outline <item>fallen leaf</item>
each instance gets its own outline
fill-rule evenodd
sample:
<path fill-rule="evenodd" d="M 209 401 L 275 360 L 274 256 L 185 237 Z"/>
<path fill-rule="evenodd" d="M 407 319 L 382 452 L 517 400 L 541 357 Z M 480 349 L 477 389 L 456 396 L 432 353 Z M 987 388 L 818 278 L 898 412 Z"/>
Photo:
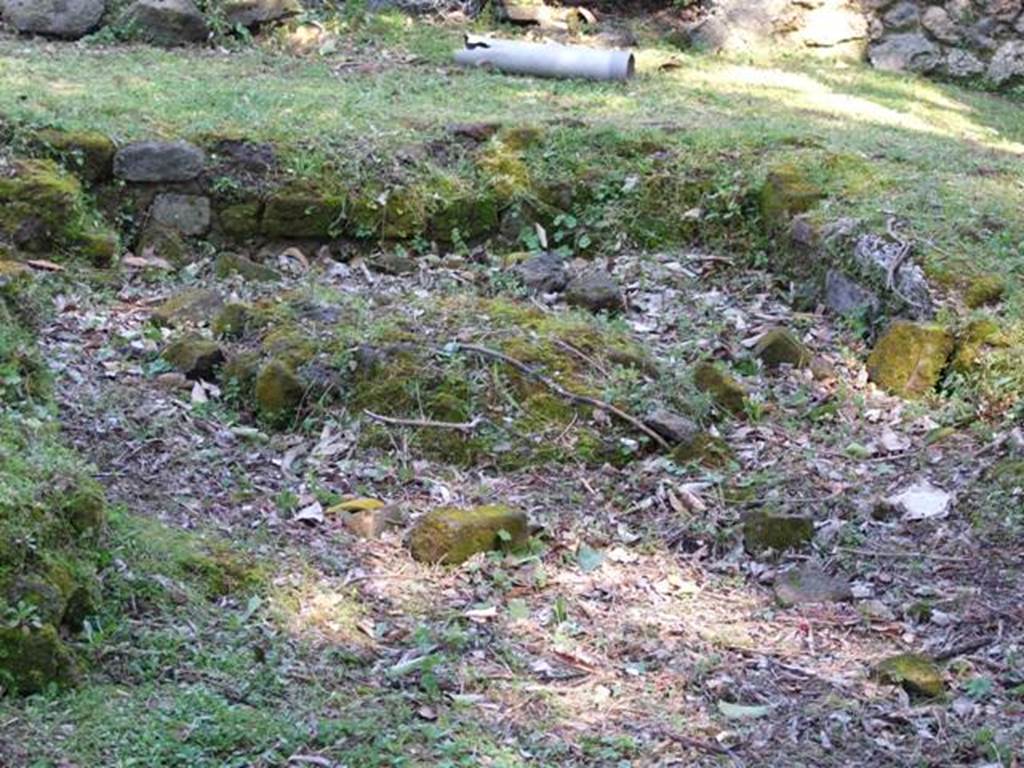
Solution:
<path fill-rule="evenodd" d="M 915 484 L 907 488 L 900 493 L 889 498 L 888 501 L 903 511 L 903 520 L 910 521 L 943 518 L 948 515 L 952 504 L 952 496 L 947 492 L 934 486 L 926 480 Z"/>
<path fill-rule="evenodd" d="M 51 261 L 40 259 L 34 259 L 24 262 L 29 266 L 39 270 L 55 272 L 61 272 L 66 271 L 64 267 Z"/>
<path fill-rule="evenodd" d="M 318 524 L 323 523 L 325 518 L 322 505 L 318 500 L 300 510 L 294 517 L 294 521 L 310 524 Z"/>

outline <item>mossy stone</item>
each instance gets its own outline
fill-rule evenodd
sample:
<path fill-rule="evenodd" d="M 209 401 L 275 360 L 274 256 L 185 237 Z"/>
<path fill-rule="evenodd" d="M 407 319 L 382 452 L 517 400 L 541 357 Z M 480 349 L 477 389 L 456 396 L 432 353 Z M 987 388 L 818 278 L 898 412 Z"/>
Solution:
<path fill-rule="evenodd" d="M 94 266 L 99 267 L 107 267 L 113 265 L 117 258 L 120 247 L 120 241 L 118 235 L 112 231 L 98 230 L 84 233 L 78 236 L 74 245 L 76 251 Z"/>
<path fill-rule="evenodd" d="M 456 232 L 462 240 L 472 240 L 484 237 L 497 231 L 500 217 L 499 205 L 493 195 L 483 192 L 477 194 L 469 194 L 445 201 L 432 215 L 428 226 L 431 237 L 443 243 L 453 243 Z"/>
<path fill-rule="evenodd" d="M 261 228 L 261 208 L 258 202 L 246 202 L 232 205 L 222 208 L 217 214 L 216 219 L 223 234 L 240 241 L 258 236 Z"/>
<path fill-rule="evenodd" d="M 58 626 L 62 621 L 67 605 L 67 600 L 63 591 L 56 585 L 34 574 L 16 576 L 3 590 L 3 596 L 10 605 L 22 604 L 33 608 L 36 617 L 40 623 Z"/>
<path fill-rule="evenodd" d="M 317 192 L 303 189 L 285 189 L 277 192 L 266 202 L 260 227 L 261 233 L 271 238 L 294 239 L 307 238 L 321 240 L 333 239 L 339 232 L 344 218 L 345 200 L 342 196 L 321 194 Z"/>
<path fill-rule="evenodd" d="M 389 240 L 403 240 L 427 233 L 428 225 L 429 196 L 418 186 L 396 188 L 382 191 L 373 187 L 363 190 L 349 201 L 348 217 L 350 233 L 355 237 L 363 239 L 378 237 Z"/>
<path fill-rule="evenodd" d="M 782 365 L 790 365 L 794 367 L 803 367 L 809 365 L 813 356 L 807 348 L 792 332 L 785 328 L 778 327 L 770 330 L 763 334 L 754 348 L 754 354 L 769 368 L 776 368 Z"/>
<path fill-rule="evenodd" d="M 968 307 L 973 309 L 998 303 L 1003 299 L 1007 291 L 1006 281 L 1001 276 L 988 274 L 975 277 L 969 284 L 964 295 L 964 300 Z"/>
<path fill-rule="evenodd" d="M 219 293 L 212 289 L 198 288 L 184 291 L 171 297 L 153 311 L 151 318 L 153 323 L 159 326 L 176 326 L 186 324 L 203 324 L 211 322 L 222 308 L 224 303 Z"/>
<path fill-rule="evenodd" d="M 45 252 L 73 240 L 81 226 L 82 190 L 79 181 L 50 160 L 15 160 L 12 175 L 0 174 L 0 238 L 9 240 L 18 248 L 27 252 Z"/>
<path fill-rule="evenodd" d="M 769 171 L 760 192 L 760 208 L 762 219 L 771 226 L 780 226 L 791 217 L 809 210 L 825 196 L 824 190 L 810 178 L 805 170 L 792 163 L 787 163 L 776 166 Z"/>
<path fill-rule="evenodd" d="M 256 351 L 249 350 L 235 354 L 226 361 L 222 368 L 222 379 L 227 382 L 231 382 L 242 391 L 249 391 L 253 387 L 260 369 L 262 356 Z"/>
<path fill-rule="evenodd" d="M 0 627 L 0 680 L 17 694 L 26 695 L 42 692 L 52 684 L 64 688 L 75 684 L 79 676 L 77 664 L 72 654 L 63 643 L 52 625 L 47 624 L 39 628 L 18 627 L 12 628 Z"/>
<path fill-rule="evenodd" d="M 254 396 L 257 409 L 261 417 L 272 424 L 283 424 L 294 416 L 305 397 L 306 387 L 290 366 L 279 360 L 274 359 L 263 365 L 256 377 L 254 387 Z"/>
<path fill-rule="evenodd" d="M 704 362 L 697 365 L 694 371 L 694 383 L 699 390 L 709 395 L 716 406 L 734 415 L 742 415 L 746 412 L 747 394 L 745 389 L 737 380 L 718 365 L 710 362 Z"/>
<path fill-rule="evenodd" d="M 65 517 L 71 524 L 75 531 L 79 533 L 94 533 L 102 528 L 106 520 L 107 510 L 105 492 L 100 484 L 89 478 L 84 478 L 66 496 L 62 505 L 62 510 Z"/>
<path fill-rule="evenodd" d="M 984 318 L 971 321 L 959 336 L 956 345 L 956 349 L 951 362 L 951 368 L 958 373 L 967 373 L 976 368 L 987 348 L 993 348 L 1006 347 L 1010 345 L 1009 340 L 997 323 L 990 319 Z"/>
<path fill-rule="evenodd" d="M 214 272 L 218 278 L 225 279 L 237 274 L 247 280 L 259 282 L 269 282 L 278 280 L 282 277 L 275 269 L 259 263 L 237 253 L 227 252 L 219 254 L 214 265 Z"/>
<path fill-rule="evenodd" d="M 140 253 L 151 253 L 176 266 L 181 266 L 189 263 L 192 259 L 192 251 L 185 239 L 179 232 L 172 228 L 154 223 L 150 223 L 143 230 L 137 239 L 136 250 Z"/>
<path fill-rule="evenodd" d="M 213 381 L 225 358 L 223 351 L 219 345 L 214 341 L 194 335 L 188 335 L 173 342 L 166 347 L 161 357 L 189 379 Z"/>
<path fill-rule="evenodd" d="M 528 524 L 526 514 L 501 505 L 493 505 L 465 509 L 451 508 L 436 509 L 426 514 L 417 522 L 410 536 L 410 548 L 413 558 L 421 562 L 454 565 L 461 563 L 478 553 L 501 549 L 512 549 L 524 547 L 529 537 Z"/>
<path fill-rule="evenodd" d="M 912 398 L 922 396 L 934 389 L 953 350 L 954 343 L 952 335 L 948 329 L 940 325 L 915 323 L 908 321 L 897 321 L 892 323 L 880 339 L 868 358 L 867 367 L 870 379 L 891 394 Z"/>
<path fill-rule="evenodd" d="M 936 664 L 925 656 L 912 653 L 904 653 L 883 660 L 874 668 L 874 675 L 879 681 L 902 686 L 912 697 L 932 699 L 941 697 L 945 691 L 945 684 L 940 671 Z"/>
<path fill-rule="evenodd" d="M 296 369 L 308 362 L 316 355 L 317 347 L 315 337 L 303 330 L 297 325 L 291 324 L 282 326 L 267 334 L 262 341 L 261 350 L 265 356 L 274 358 L 283 362 L 290 367 Z"/>
<path fill-rule="evenodd" d="M 211 328 L 216 337 L 227 339 L 236 339 L 244 337 L 253 319 L 252 309 L 248 304 L 236 303 L 228 303 L 221 311 L 213 321 Z"/>
<path fill-rule="evenodd" d="M 758 512 L 746 516 L 743 525 L 744 546 L 749 554 L 758 555 L 770 550 L 778 553 L 799 549 L 814 538 L 814 523 L 810 517 L 772 514 L 764 512 Z"/>
<path fill-rule="evenodd" d="M 49 153 L 83 181 L 91 185 L 111 179 L 113 172 L 113 161 L 116 150 L 114 142 L 106 135 L 93 131 L 67 131 L 50 128 L 36 132 L 35 138 L 45 151 Z"/>

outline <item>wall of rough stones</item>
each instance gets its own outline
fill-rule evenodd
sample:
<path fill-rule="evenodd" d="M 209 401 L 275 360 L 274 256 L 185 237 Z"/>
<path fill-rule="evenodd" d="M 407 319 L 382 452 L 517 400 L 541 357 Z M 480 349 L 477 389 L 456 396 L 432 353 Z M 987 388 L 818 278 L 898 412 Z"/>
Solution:
<path fill-rule="evenodd" d="M 1024 0 L 712 0 L 706 17 L 690 32 L 691 43 L 706 49 L 742 52 L 760 49 L 797 49 L 829 55 L 864 56 L 878 69 L 908 71 L 957 80 L 972 80 L 995 87 L 1005 87 L 1024 80 Z"/>
<path fill-rule="evenodd" d="M 960 80 L 969 79 L 985 82 L 996 87 L 1007 86 L 1024 77 L 1024 0 L 947 0 L 943 2 L 928 2 L 924 0 L 864 0 L 868 17 L 871 42 L 868 53 L 870 62 L 877 68 L 912 71 Z"/>

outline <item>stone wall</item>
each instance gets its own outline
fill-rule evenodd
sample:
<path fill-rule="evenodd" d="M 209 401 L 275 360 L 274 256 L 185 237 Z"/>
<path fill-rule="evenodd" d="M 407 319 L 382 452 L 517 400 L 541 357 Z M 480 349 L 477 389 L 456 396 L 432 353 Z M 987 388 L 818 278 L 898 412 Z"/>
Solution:
<path fill-rule="evenodd" d="M 932 3 L 921 0 L 865 0 L 871 43 L 868 55 L 872 65 L 881 69 L 912 71 L 959 80 L 971 79 L 997 87 L 1009 85 L 1024 76 L 1024 0 L 950 0 Z"/>
<path fill-rule="evenodd" d="M 972 80 L 994 87 L 1004 87 L 1024 78 L 1024 0 L 814 0 L 711 0 L 706 16 L 690 30 L 689 41 L 698 48 L 739 52 L 781 49 L 868 58 L 875 68 L 908 71 L 957 80 Z"/>

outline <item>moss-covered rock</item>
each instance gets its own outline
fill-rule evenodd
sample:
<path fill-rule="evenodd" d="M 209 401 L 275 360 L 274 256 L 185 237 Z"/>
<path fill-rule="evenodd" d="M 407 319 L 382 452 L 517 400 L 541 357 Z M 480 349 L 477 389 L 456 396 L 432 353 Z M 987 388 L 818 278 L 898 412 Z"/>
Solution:
<path fill-rule="evenodd" d="M 262 357 L 258 351 L 252 350 L 245 350 L 231 356 L 222 367 L 222 379 L 226 382 L 231 384 L 243 393 L 249 393 L 255 385 L 256 378 L 260 370 Z"/>
<path fill-rule="evenodd" d="M 227 339 L 237 339 L 245 336 L 248 328 L 252 325 L 254 321 L 252 308 L 248 304 L 238 303 L 228 303 L 213 320 L 211 329 L 215 337 Z"/>
<path fill-rule="evenodd" d="M 493 505 L 466 509 L 444 508 L 433 510 L 422 517 L 415 526 L 410 536 L 410 549 L 413 557 L 420 562 L 454 565 L 462 563 L 475 554 L 494 550 L 521 548 L 527 543 L 529 536 L 527 518 L 524 513 L 503 506 Z"/>
<path fill-rule="evenodd" d="M 198 325 L 210 323 L 222 309 L 224 303 L 219 293 L 213 289 L 197 288 L 181 292 L 171 297 L 153 311 L 151 318 L 153 323 L 159 326 L 177 326 L 189 324 Z"/>
<path fill-rule="evenodd" d="M 694 370 L 694 383 L 697 388 L 711 397 L 714 404 L 719 408 L 734 415 L 740 416 L 746 413 L 747 393 L 744 387 L 732 376 L 715 363 L 709 362 L 701 362 Z"/>
<path fill-rule="evenodd" d="M 85 479 L 77 483 L 75 487 L 68 491 L 63 502 L 63 514 L 77 533 L 84 534 L 93 534 L 101 529 L 105 522 L 107 513 L 106 496 L 103 488 L 96 481 L 89 479 Z"/>
<path fill-rule="evenodd" d="M 803 367 L 809 365 L 813 356 L 807 348 L 792 332 L 785 328 L 778 327 L 769 330 L 761 336 L 754 348 L 754 354 L 769 368 L 776 368 L 782 365 L 789 365 L 795 367 Z"/>
<path fill-rule="evenodd" d="M 79 676 L 77 664 L 73 656 L 60 639 L 55 628 L 48 624 L 40 628 L 18 627 L 12 628 L 0 627 L 0 682 L 18 694 L 26 695 L 41 692 L 52 684 L 62 688 L 75 684 Z"/>
<path fill-rule="evenodd" d="M 947 328 L 932 324 L 920 324 L 907 321 L 896 321 L 890 325 L 878 342 L 868 358 L 867 366 L 870 379 L 889 393 L 906 397 L 920 397 L 934 389 L 953 350 L 953 336 Z"/>
<path fill-rule="evenodd" d="M 176 340 L 167 346 L 162 353 L 162 358 L 189 379 L 214 381 L 218 371 L 225 359 L 223 351 L 216 342 L 196 335 L 189 335 Z"/>
<path fill-rule="evenodd" d="M 1007 285 L 1005 279 L 998 275 L 987 274 L 975 277 L 968 286 L 964 294 L 964 300 L 969 308 L 978 308 L 999 303 L 1007 293 Z"/>
<path fill-rule="evenodd" d="M 267 357 L 277 359 L 293 369 L 297 369 L 308 362 L 316 355 L 318 347 L 316 338 L 311 331 L 305 330 L 297 324 L 283 324 L 270 331 L 263 339 L 261 346 L 262 353 Z"/>
<path fill-rule="evenodd" d="M 236 241 L 242 241 L 259 236 L 261 229 L 261 218 L 262 208 L 258 202 L 242 202 L 223 207 L 217 212 L 216 219 L 218 227 L 223 234 Z M 279 220 L 274 226 L 280 226 L 281 222 Z"/>
<path fill-rule="evenodd" d="M 462 194 L 452 199 L 444 200 L 430 218 L 428 229 L 431 237 L 443 243 L 453 243 L 457 237 L 463 240 L 473 240 L 487 236 L 497 231 L 499 225 L 500 211 L 498 203 L 493 194 L 482 191 L 477 193 L 471 192 Z"/>
<path fill-rule="evenodd" d="M 749 554 L 758 555 L 770 550 L 779 553 L 797 549 L 812 541 L 814 534 L 814 523 L 810 517 L 772 514 L 764 512 L 758 512 L 747 516 L 743 524 L 744 546 Z"/>
<path fill-rule="evenodd" d="M 282 424 L 293 418 L 302 403 L 306 393 L 306 387 L 290 366 L 280 360 L 272 359 L 261 367 L 254 383 L 254 395 L 256 407 L 261 418 L 272 424 Z"/>
<path fill-rule="evenodd" d="M 67 131 L 51 128 L 36 132 L 35 139 L 42 149 L 47 152 L 87 184 L 96 184 L 111 179 L 113 172 L 113 160 L 116 150 L 114 142 L 104 134 L 93 131 Z"/>
<path fill-rule="evenodd" d="M 142 231 L 137 238 L 136 249 L 138 253 L 154 255 L 165 260 L 174 266 L 181 266 L 189 263 L 192 259 L 192 251 L 188 243 L 181 233 L 170 227 L 151 222 Z"/>
<path fill-rule="evenodd" d="M 383 190 L 373 187 L 363 189 L 349 200 L 348 207 L 349 233 L 358 238 L 382 238 L 388 240 L 403 240 L 427 233 L 429 227 L 428 220 L 431 199 L 426 191 L 417 186 L 411 186 Z"/>
<path fill-rule="evenodd" d="M 263 212 L 260 230 L 266 237 L 286 239 L 310 239 L 325 240 L 334 238 L 340 233 L 344 219 L 346 201 L 344 197 L 339 195 L 323 194 L 313 190 L 296 187 L 283 189 L 276 192 L 267 200 Z"/>
<path fill-rule="evenodd" d="M 219 254 L 214 265 L 214 270 L 217 277 L 223 279 L 238 275 L 247 280 L 259 282 L 269 282 L 278 280 L 282 277 L 275 269 L 259 263 L 237 253 L 227 252 Z"/>
<path fill-rule="evenodd" d="M 941 672 L 934 662 L 922 655 L 910 653 L 904 653 L 886 659 L 877 664 L 874 670 L 874 675 L 879 681 L 902 686 L 912 697 L 932 699 L 941 697 L 945 691 L 945 685 Z"/>
<path fill-rule="evenodd" d="M 82 233 L 76 237 L 73 246 L 75 251 L 95 267 L 107 267 L 114 264 L 120 251 L 120 240 L 117 234 L 111 230 L 96 229 Z"/>
<path fill-rule="evenodd" d="M 956 343 L 956 348 L 951 363 L 951 368 L 958 373 L 968 373 L 976 368 L 980 362 L 986 350 L 994 348 L 1003 348 L 1010 345 L 1010 341 L 997 323 L 987 317 L 971 321 L 958 336 Z"/>
<path fill-rule="evenodd" d="M 760 211 L 765 222 L 771 226 L 781 226 L 792 216 L 806 212 L 825 196 L 824 190 L 812 180 L 804 169 L 792 163 L 787 163 L 776 166 L 768 172 L 765 182 L 760 191 Z"/>
<path fill-rule="evenodd" d="M 82 190 L 78 180 L 50 160 L 24 160 L 14 162 L 12 174 L 0 174 L 0 240 L 6 239 L 21 250 L 28 252 L 41 252 L 48 251 L 74 240 L 81 226 Z"/>

